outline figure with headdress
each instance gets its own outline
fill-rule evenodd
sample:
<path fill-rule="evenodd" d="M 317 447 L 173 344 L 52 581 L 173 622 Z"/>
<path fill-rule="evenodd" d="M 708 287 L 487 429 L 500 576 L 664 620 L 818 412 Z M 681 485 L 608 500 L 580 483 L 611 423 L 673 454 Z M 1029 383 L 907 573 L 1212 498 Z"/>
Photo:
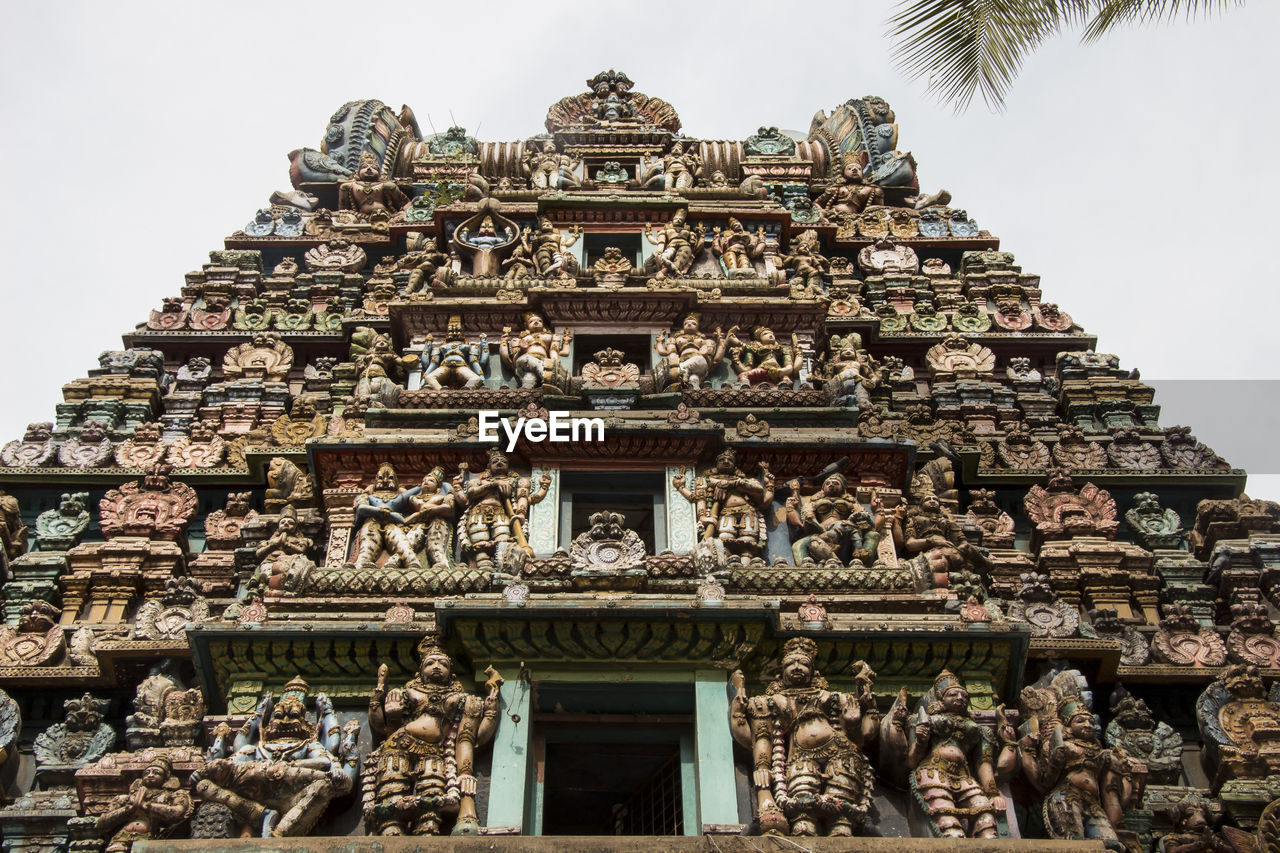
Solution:
<path fill-rule="evenodd" d="M 377 567 L 377 560 L 385 553 L 388 557 L 383 568 L 422 568 L 416 552 L 421 547 L 422 528 L 406 521 L 406 515 L 412 511 L 412 500 L 421 487 L 409 489 L 400 486 L 394 467 L 388 462 L 378 468 L 374 483 L 364 489 L 355 500 L 355 520 L 361 524 L 357 538 L 357 551 L 353 566 L 358 569 L 368 569 Z"/>
<path fill-rule="evenodd" d="M 660 249 L 646 261 L 645 270 L 655 274 L 658 279 L 669 275 L 680 276 L 688 274 L 698 255 L 704 250 L 705 228 L 700 224 L 695 228 L 688 225 L 686 209 L 682 208 L 676 211 L 669 222 L 656 231 L 649 222 L 644 227 L 643 235 Z"/>
<path fill-rule="evenodd" d="M 1117 833 L 1127 807 L 1140 801 L 1147 768 L 1119 749 L 1108 748 L 1099 737 L 1100 729 L 1091 707 L 1092 695 L 1078 670 L 1053 671 L 1032 685 L 1023 688 L 1020 697 L 1024 719 L 1018 746 L 1022 769 L 1035 788 L 1045 795 L 1042 809 L 1046 830 L 1052 839 L 1101 839 L 1109 850 L 1125 853 L 1129 848 Z"/>
<path fill-rule="evenodd" d="M 234 734 L 225 723 L 216 728 L 205 766 L 191 775 L 195 793 L 202 799 L 226 806 L 246 836 L 281 837 L 305 835 L 315 824 L 333 799 L 352 790 L 360 769 L 356 740 L 360 724 L 354 719 L 341 726 L 329 697 L 322 693 L 315 696 L 316 722 L 308 719 L 309 685 L 299 676 L 287 682 L 276 705 L 270 692 L 264 694 L 253 718 Z"/>
<path fill-rule="evenodd" d="M 830 261 L 819 252 L 820 245 L 816 231 L 811 229 L 802 232 L 791 241 L 790 252 L 780 260 L 780 265 L 791 273 L 789 279 L 798 280 L 801 285 L 821 286 L 824 273 L 830 270 Z"/>
<path fill-rule="evenodd" d="M 758 227 L 755 233 L 747 231 L 737 218 L 731 216 L 728 221 L 728 227 L 724 229 L 717 227 L 713 229 L 712 249 L 714 254 L 720 258 L 722 269 L 726 276 L 748 276 L 755 275 L 753 260 L 763 256 L 766 241 L 763 227 Z"/>
<path fill-rule="evenodd" d="M 526 143 L 527 152 L 522 163 L 524 173 L 533 189 L 550 190 L 580 187 L 581 182 L 576 173 L 581 163 L 581 159 L 571 155 L 559 153 L 553 139 L 546 139 L 539 145 L 534 139 Z"/>
<path fill-rule="evenodd" d="M 394 351 L 390 335 L 381 333 L 369 327 L 359 327 L 351 337 L 351 352 L 358 376 L 354 394 L 356 399 L 387 407 L 394 406 L 400 390 L 404 388 L 409 370 L 417 365 L 419 360 L 417 355 L 398 356 Z"/>
<path fill-rule="evenodd" d="M 826 380 L 826 387 L 835 405 L 846 405 L 851 399 L 853 404 L 862 407 L 871 405 L 870 391 L 878 387 L 882 378 L 882 372 L 875 360 L 862 345 L 862 336 L 854 331 L 844 336 L 832 335 L 829 340 L 827 352 L 820 357 L 815 367 L 816 375 Z"/>
<path fill-rule="evenodd" d="M 393 214 L 401 210 L 409 203 L 409 199 L 399 187 L 394 180 L 382 178 L 378 159 L 371 153 L 366 151 L 361 156 L 357 171 L 351 178 L 339 184 L 339 209 L 356 211 L 366 217 L 376 213 Z"/>
<path fill-rule="evenodd" d="M 997 733 L 973 719 L 969 706 L 969 695 L 960 679 L 945 669 L 917 704 L 914 714 L 908 715 L 906 689 L 902 689 L 882 727 L 883 759 L 889 767 L 905 766 L 914 800 L 930 819 L 934 836 L 946 838 L 995 838 L 1000 836 L 999 817 L 1007 805 L 999 790 L 998 783 L 1012 773 L 1016 766 L 1015 733 L 1002 716 Z"/>
<path fill-rule="evenodd" d="M 458 530 L 464 555 L 473 560 L 478 568 L 487 571 L 533 555 L 526 536 L 529 508 L 543 500 L 551 484 L 551 476 L 544 471 L 537 491 L 532 491 L 529 479 L 512 472 L 505 454 L 493 447 L 489 452 L 486 470 L 468 478 L 465 462 L 454 480 L 454 488 L 459 493 L 467 508 Z"/>
<path fill-rule="evenodd" d="M 873 498 L 872 509 L 874 514 L 865 512 L 856 497 L 848 492 L 846 479 L 843 474 L 835 472 L 824 478 L 817 494 L 801 496 L 799 482 L 793 481 L 791 493 L 786 502 L 787 520 L 801 535 L 793 544 L 793 556 L 797 564 L 809 557 L 818 563 L 833 558 L 848 562 L 857 553 L 869 565 L 874 562 L 880 539 L 879 527 L 883 525 L 884 519 L 878 497 Z"/>
<path fill-rule="evenodd" d="M 986 567 L 988 563 L 985 551 L 969 543 L 959 524 L 945 508 L 936 493 L 929 491 L 924 493 L 918 504 L 898 507 L 894 519 L 893 532 L 895 543 L 905 554 L 922 559 L 927 569 L 938 579 L 939 585 L 945 586 L 949 573 L 962 571 L 966 566 Z"/>
<path fill-rule="evenodd" d="M 709 374 L 723 359 L 727 343 L 726 337 L 717 329 L 714 340 L 700 330 L 700 315 L 691 312 L 683 319 L 681 329 L 673 335 L 665 330 L 659 332 L 655 340 L 655 348 L 664 361 L 666 388 L 699 389 Z"/>
<path fill-rule="evenodd" d="M 479 342 L 468 344 L 462 328 L 461 315 L 454 315 L 449 318 L 444 341 L 437 343 L 429 335 L 426 342 L 427 348 L 426 363 L 423 368 L 422 386 L 434 389 L 451 388 L 461 388 L 472 389 L 480 386 L 484 381 L 482 359 L 488 356 L 487 335 L 481 334 Z"/>
<path fill-rule="evenodd" d="M 693 187 L 701 174 L 703 164 L 700 155 L 692 150 L 686 152 L 684 142 L 677 140 L 673 144 L 669 152 L 660 158 L 643 156 L 640 165 L 640 182 L 644 188 L 655 188 L 669 191 Z"/>
<path fill-rule="evenodd" d="M 573 332 L 565 331 L 562 335 L 553 333 L 547 330 L 540 315 L 533 312 L 525 312 L 525 328 L 513 337 L 511 327 L 504 327 L 499 344 L 499 352 L 503 360 L 516 374 L 523 388 L 533 388 L 541 385 L 548 375 L 554 375 L 559 367 L 559 359 L 569 355 Z"/>
<path fill-rule="evenodd" d="M 759 477 L 749 477 L 736 465 L 736 450 L 727 448 L 717 456 L 713 467 L 696 478 L 691 491 L 686 481 L 686 468 L 681 466 L 673 479 L 673 485 L 684 498 L 694 505 L 703 540 L 721 542 L 729 553 L 752 555 L 760 553 L 767 538 L 767 532 L 764 511 L 773 499 L 775 481 L 766 464 L 759 463 Z"/>
<path fill-rule="evenodd" d="M 752 387 L 763 384 L 775 385 L 784 381 L 789 381 L 797 375 L 803 363 L 803 353 L 796 335 L 792 334 L 790 348 L 780 344 L 772 330 L 763 326 L 755 326 L 750 340 L 745 342 L 736 337 L 736 325 L 728 333 L 730 359 L 740 381 L 748 383 Z"/>
<path fill-rule="evenodd" d="M 255 583 L 270 582 L 274 578 L 288 575 L 291 570 L 296 571 L 313 566 L 307 554 L 313 547 L 313 540 L 300 532 L 297 510 L 291 505 L 285 505 L 281 510 L 274 532 L 256 548 L 254 554 L 260 568 L 260 573 Z"/>
<path fill-rule="evenodd" d="M 105 811 L 96 818 L 95 830 L 101 835 L 112 833 L 103 853 L 128 853 L 135 841 L 163 838 L 167 831 L 191 815 L 193 806 L 190 796 L 180 781 L 173 776 L 171 759 L 158 753 L 146 766 L 141 776 L 130 784 L 128 793 L 112 797 Z"/>
<path fill-rule="evenodd" d="M 876 675 L 864 661 L 854 662 L 856 693 L 833 692 L 816 668 L 817 646 L 811 638 L 797 637 L 784 644 L 780 671 L 762 696 L 747 697 L 742 671 L 733 674 L 736 691 L 730 710 L 730 729 L 735 740 L 752 754 L 757 816 L 765 834 L 804 836 L 851 836 L 860 830 L 872 805 L 873 773 L 864 751 L 876 738 L 880 722 L 872 689 Z"/>
<path fill-rule="evenodd" d="M 437 570 L 447 569 L 453 563 L 450 553 L 456 518 L 459 511 L 465 507 L 465 496 L 446 482 L 443 468 L 437 466 L 424 476 L 415 494 L 410 499 L 409 507 L 411 511 L 405 518 L 405 527 L 422 531 L 414 539 L 415 546 L 420 542 L 431 568 Z"/>
<path fill-rule="evenodd" d="M 455 675 L 453 660 L 430 633 L 418 647 L 420 667 L 418 676 L 401 688 L 387 689 L 388 667 L 381 664 L 369 705 L 369 726 L 376 736 L 385 738 L 370 759 L 376 766 L 365 778 L 364 822 L 369 833 L 383 835 L 439 835 L 448 817 L 456 816 L 453 835 L 477 835 L 479 827 L 475 804 L 474 750 L 488 742 L 496 731 L 501 677 L 490 668 L 484 699 L 468 693 Z"/>

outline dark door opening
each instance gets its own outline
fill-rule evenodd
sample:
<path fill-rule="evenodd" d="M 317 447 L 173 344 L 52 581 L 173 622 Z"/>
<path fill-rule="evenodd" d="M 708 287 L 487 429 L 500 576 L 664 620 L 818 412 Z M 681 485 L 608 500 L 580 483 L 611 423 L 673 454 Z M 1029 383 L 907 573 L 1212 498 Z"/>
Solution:
<path fill-rule="evenodd" d="M 546 742 L 544 782 L 542 834 L 567 836 L 590 835 L 680 835 L 683 830 L 680 749 L 679 742 L 658 742 L 616 743 Z"/>

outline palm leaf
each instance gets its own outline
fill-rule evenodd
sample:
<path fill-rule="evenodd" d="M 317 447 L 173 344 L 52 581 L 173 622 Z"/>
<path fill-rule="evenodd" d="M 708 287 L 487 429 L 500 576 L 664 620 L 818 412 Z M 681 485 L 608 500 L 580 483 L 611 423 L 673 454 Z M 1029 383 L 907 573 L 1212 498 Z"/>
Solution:
<path fill-rule="evenodd" d="M 1244 5 L 1244 0 L 1104 0 L 1098 4 L 1100 8 L 1088 24 L 1082 40 L 1086 43 L 1094 42 L 1114 29 L 1126 23 L 1152 24 L 1170 20 L 1182 16 L 1189 20 L 1202 15 L 1206 17 L 1231 7 Z"/>

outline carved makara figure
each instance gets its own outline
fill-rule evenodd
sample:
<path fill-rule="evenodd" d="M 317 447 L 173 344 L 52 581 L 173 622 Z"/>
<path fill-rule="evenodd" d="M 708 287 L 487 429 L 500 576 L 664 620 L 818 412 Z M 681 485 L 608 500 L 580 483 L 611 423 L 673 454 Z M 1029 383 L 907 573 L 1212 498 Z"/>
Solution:
<path fill-rule="evenodd" d="M 578 157 L 559 153 L 553 140 L 548 139 L 542 142 L 540 146 L 534 141 L 527 143 L 528 152 L 523 160 L 523 170 L 529 181 L 529 186 L 534 189 L 559 189 L 579 187 L 582 183 L 577 173 L 582 160 Z"/>
<path fill-rule="evenodd" d="M 876 674 L 862 661 L 854 662 L 856 693 L 832 692 L 816 668 L 817 646 L 810 638 L 792 638 L 784 645 L 780 673 L 762 696 L 747 697 L 742 671 L 733 674 L 736 693 L 730 708 L 730 729 L 735 740 L 751 752 L 757 813 L 762 831 L 770 835 L 819 836 L 851 836 L 860 829 L 872 805 L 873 772 L 863 750 L 876 738 L 880 723 L 872 690 Z"/>
<path fill-rule="evenodd" d="M 702 159 L 695 151 L 686 152 L 684 142 L 676 140 L 668 153 L 660 158 L 642 157 L 640 167 L 640 182 L 643 187 L 667 190 L 685 189 L 693 187 L 702 171 Z"/>
<path fill-rule="evenodd" d="M 371 153 L 364 152 L 354 177 L 339 184 L 339 209 L 354 210 L 366 217 L 376 213 L 394 214 L 404 208 L 410 200 L 393 180 L 382 178 L 377 160 Z"/>
<path fill-rule="evenodd" d="M 464 555 L 475 561 L 477 568 L 488 571 L 496 567 L 513 568 L 511 562 L 519 563 L 532 554 L 526 535 L 529 508 L 543 500 L 551 484 L 550 474 L 544 471 L 536 491 L 532 491 L 529 479 L 510 471 L 506 455 L 494 448 L 489 452 L 487 470 L 468 479 L 465 463 L 454 481 L 454 488 L 462 497 L 467 508 L 459 529 Z"/>
<path fill-rule="evenodd" d="M 388 557 L 382 568 L 401 568 L 420 569 L 421 564 L 416 553 L 421 545 L 422 529 L 406 521 L 406 516 L 412 512 L 412 499 L 420 490 L 420 486 L 409 489 L 400 486 L 394 467 L 389 463 L 385 463 L 378 469 L 374 483 L 364 489 L 355 500 L 355 519 L 361 524 L 357 537 L 357 549 L 354 565 L 358 570 L 375 568 L 378 560 L 384 553 Z"/>
<path fill-rule="evenodd" d="M 1000 834 L 998 818 L 1007 805 L 997 786 L 1014 771 L 1017 758 L 1012 727 L 1002 717 L 996 732 L 974 720 L 969 707 L 969 695 L 960 679 L 945 669 L 917 704 L 914 714 L 908 714 L 905 687 L 899 694 L 883 726 L 882 741 L 888 749 L 882 760 L 901 761 L 909 771 L 909 784 L 916 801 L 931 821 L 933 834 L 945 838 L 997 838 Z"/>
<path fill-rule="evenodd" d="M 513 337 L 510 327 L 504 327 L 499 344 L 499 351 L 503 361 L 516 373 L 522 388 L 533 388 L 539 386 L 548 376 L 555 373 L 561 358 L 569 355 L 573 332 L 567 330 L 562 334 L 554 334 L 545 328 L 542 317 L 534 312 L 525 313 L 525 328 Z"/>
<path fill-rule="evenodd" d="M 876 361 L 862 346 L 862 337 L 855 331 L 843 336 L 833 334 L 829 340 L 828 351 L 819 358 L 815 372 L 826 380 L 826 386 L 836 405 L 847 404 L 849 400 L 861 407 L 871 405 L 870 391 L 880 386 L 882 372 Z"/>
<path fill-rule="evenodd" d="M 682 208 L 674 213 L 670 221 L 656 232 L 650 223 L 646 223 L 643 234 L 648 240 L 660 248 L 646 262 L 646 270 L 655 274 L 658 279 L 670 275 L 679 277 L 688 273 L 697 257 L 704 250 L 705 228 L 700 224 L 694 229 L 687 224 L 687 211 Z"/>
<path fill-rule="evenodd" d="M 1076 669 L 1047 674 L 1035 684 L 1022 689 L 1021 700 L 1023 719 L 1018 750 L 1022 769 L 1035 788 L 1044 794 L 1043 815 L 1049 837 L 1063 839 L 1101 839 L 1109 849 L 1123 853 L 1129 849 L 1117 834 L 1127 808 L 1140 799 L 1147 768 L 1121 750 L 1108 748 L 1100 739 L 1098 724 L 1091 707 L 1092 696 L 1082 675 Z"/>
<path fill-rule="evenodd" d="M 763 227 L 759 227 L 754 233 L 747 231 L 737 218 L 729 217 L 727 229 L 713 228 L 712 252 L 720 258 L 722 270 L 726 276 L 755 276 L 754 260 L 763 256 L 766 241 Z"/>
<path fill-rule="evenodd" d="M 712 468 L 696 478 L 692 492 L 686 481 L 686 469 L 682 465 L 673 479 L 673 485 L 684 498 L 695 505 L 695 513 L 704 540 L 721 542 L 729 553 L 754 555 L 761 552 L 767 536 L 764 509 L 773 501 L 774 479 L 766 464 L 760 463 L 760 478 L 749 477 L 737 467 L 735 449 L 727 448 L 718 455 Z"/>
<path fill-rule="evenodd" d="M 663 358 L 667 386 L 682 389 L 699 389 L 710 373 L 723 359 L 728 339 L 718 331 L 714 340 L 700 330 L 700 315 L 691 313 L 683 319 L 681 329 L 673 335 L 663 329 L 655 339 L 655 349 Z"/>
<path fill-rule="evenodd" d="M 482 384 L 484 370 L 483 361 L 488 355 L 487 335 L 482 334 L 478 343 L 468 343 L 462 329 L 461 315 L 453 315 L 449 319 L 444 341 L 437 343 L 428 335 L 426 362 L 423 368 L 422 385 L 433 389 L 452 388 L 476 388 Z"/>
<path fill-rule="evenodd" d="M 97 817 L 95 827 L 100 835 L 112 833 L 103 853 L 127 853 L 136 841 L 163 838 L 167 830 L 189 817 L 193 810 L 191 798 L 179 779 L 173 776 L 170 758 L 158 754 L 145 768 L 141 777 L 132 782 L 128 793 L 113 797 L 104 813 Z"/>
<path fill-rule="evenodd" d="M 467 693 L 453 671 L 453 661 L 430 634 L 419 646 L 420 674 L 401 688 L 387 689 L 388 666 L 380 665 L 377 683 L 369 700 L 369 725 L 375 735 L 385 738 L 370 759 L 377 762 L 365 779 L 364 822 L 369 833 L 381 835 L 439 835 L 446 817 L 457 815 L 453 835 L 476 835 L 480 829 L 475 805 L 477 782 L 474 772 L 474 751 L 491 739 L 497 727 L 501 678 L 490 668 L 485 699 Z"/>
<path fill-rule="evenodd" d="M 253 718 L 235 735 L 225 723 L 216 729 L 206 765 L 191 776 L 195 793 L 204 800 L 227 807 L 245 836 L 278 837 L 306 835 L 333 799 L 352 790 L 358 774 L 359 759 L 356 744 L 359 725 L 354 719 L 342 727 L 328 697 L 323 693 L 315 695 L 316 722 L 308 718 L 309 685 L 298 676 L 285 685 L 278 705 L 270 693 L 264 694 Z"/>
<path fill-rule="evenodd" d="M 736 337 L 737 326 L 733 326 L 728 333 L 728 345 L 730 358 L 739 380 L 753 386 L 764 384 L 771 385 L 790 380 L 798 374 L 803 364 L 803 353 L 797 337 L 793 332 L 790 347 L 780 344 L 772 330 L 762 326 L 754 327 L 750 341 L 742 341 Z"/>
<path fill-rule="evenodd" d="M 790 252 L 781 259 L 780 265 L 790 272 L 789 278 L 803 285 L 821 286 L 823 274 L 830 270 L 830 261 L 819 253 L 819 241 L 815 231 L 810 229 L 802 232 L 790 242 Z"/>

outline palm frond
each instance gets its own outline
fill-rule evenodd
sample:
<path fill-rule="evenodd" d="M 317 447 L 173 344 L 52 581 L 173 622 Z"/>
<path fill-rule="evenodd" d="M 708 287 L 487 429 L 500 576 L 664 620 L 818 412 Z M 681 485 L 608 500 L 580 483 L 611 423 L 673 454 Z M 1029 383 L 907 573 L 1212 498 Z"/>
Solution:
<path fill-rule="evenodd" d="M 941 101 L 963 110 L 979 92 L 987 106 L 999 109 L 1024 60 L 1040 43 L 1072 24 L 1086 20 L 1098 0 L 904 0 L 889 22 L 891 37 L 899 43 L 894 52 L 895 64 L 913 80 L 924 76 Z"/>
<path fill-rule="evenodd" d="M 1098 4 L 1098 11 L 1089 22 L 1082 39 L 1086 43 L 1093 42 L 1120 26 L 1129 23 L 1151 24 L 1171 20 L 1181 16 L 1189 20 L 1201 16 L 1207 17 L 1234 6 L 1238 7 L 1244 5 L 1244 0 L 1102 0 Z"/>

